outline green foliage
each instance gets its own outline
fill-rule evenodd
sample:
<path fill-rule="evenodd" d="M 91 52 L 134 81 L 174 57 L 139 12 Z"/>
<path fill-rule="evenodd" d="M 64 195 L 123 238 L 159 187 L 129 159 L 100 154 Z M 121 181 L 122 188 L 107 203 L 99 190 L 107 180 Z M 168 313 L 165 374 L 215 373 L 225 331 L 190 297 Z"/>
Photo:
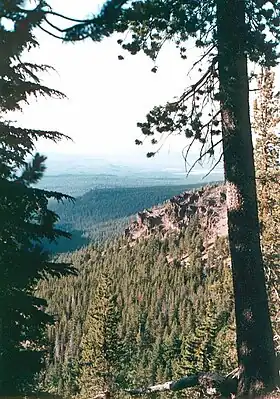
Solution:
<path fill-rule="evenodd" d="M 215 318 L 217 329 L 216 337 L 218 346 L 219 335 L 232 323 L 233 315 L 232 311 L 233 303 L 230 272 L 228 265 L 228 247 L 225 239 L 219 239 L 209 250 L 208 260 L 202 260 L 202 245 L 196 225 L 178 234 L 171 234 L 163 238 L 155 234 L 146 239 L 140 239 L 132 245 L 123 238 L 96 247 L 92 246 L 68 255 L 61 255 L 60 259 L 67 262 L 71 260 L 80 272 L 78 277 L 66 277 L 59 281 L 40 282 L 39 294 L 48 300 L 50 313 L 57 315 L 57 323 L 49 329 L 49 338 L 53 344 L 44 378 L 45 382 L 50 381 L 49 372 L 53 364 L 67 366 L 67 362 L 81 362 L 81 341 L 88 338 L 90 343 L 92 338 L 83 337 L 87 315 L 95 314 L 100 302 L 96 303 L 97 283 L 103 273 L 110 275 L 112 287 L 111 293 L 116 296 L 120 314 L 117 330 L 124 348 L 125 359 L 122 363 L 123 371 L 116 373 L 120 386 L 141 386 L 171 379 L 176 376 L 176 367 L 182 351 L 182 338 L 188 340 L 199 324 L 206 316 L 206 304 L 211 300 L 214 305 L 214 314 L 221 315 L 228 312 L 232 316 L 220 326 Z M 234 336 L 230 336 L 228 344 L 232 351 L 231 363 L 226 356 L 220 359 L 220 366 L 229 371 L 236 360 L 234 345 Z M 62 393 L 68 389 L 66 376 L 57 373 L 53 381 L 52 391 Z M 184 264 L 185 255 L 190 254 L 190 262 Z M 218 354 L 213 352 L 212 363 Z M 90 323 L 95 332 L 94 322 Z M 173 262 L 169 259 L 173 254 Z"/>
<path fill-rule="evenodd" d="M 120 318 L 120 313 L 116 295 L 111 293 L 112 285 L 109 278 L 101 275 L 98 280 L 96 291 L 93 301 L 89 307 L 84 326 L 83 335 L 81 342 L 81 364 L 79 381 L 80 395 L 86 398 L 107 392 L 113 395 L 118 389 L 124 375 L 122 372 L 125 367 L 124 347 L 118 330 Z"/>
<path fill-rule="evenodd" d="M 143 50 L 150 58 L 155 59 L 165 42 L 169 40 L 174 41 L 184 60 L 186 56 L 185 42 L 189 39 L 195 39 L 196 47 L 205 47 L 211 45 L 216 45 L 216 1 L 208 0 L 204 2 L 196 1 L 179 1 L 174 4 L 171 0 L 167 1 L 155 0 L 144 1 L 108 0 L 98 15 L 93 17 L 66 30 L 65 38 L 72 41 L 81 40 L 89 37 L 97 41 L 116 32 L 124 33 L 128 29 L 132 35 L 125 41 L 120 39 L 119 44 L 134 55 Z M 277 0 L 267 8 L 268 1 L 257 2 L 248 0 L 245 4 L 247 18 L 246 25 L 247 47 L 248 55 L 252 61 L 260 61 L 268 63 L 275 61 L 276 55 L 276 48 L 280 35 L 278 10 L 279 5 Z M 273 40 L 268 34 L 273 33 Z"/>
<path fill-rule="evenodd" d="M 216 335 L 217 325 L 214 308 L 207 306 L 205 317 L 201 323 L 197 327 L 194 331 L 192 336 L 188 337 L 188 342 L 183 341 L 183 346 L 181 363 L 180 365 L 183 371 L 182 375 L 193 374 L 199 371 L 208 371 L 212 369 L 212 357 L 214 350 L 214 343 Z"/>
<path fill-rule="evenodd" d="M 4 394 L 30 390 L 33 386 L 34 377 L 42 367 L 42 359 L 46 351 L 46 325 L 52 322 L 52 317 L 44 311 L 47 304 L 45 300 L 34 294 L 34 289 L 40 279 L 75 273 L 75 269 L 68 264 L 60 262 L 52 262 L 48 252 L 43 249 L 43 240 L 54 241 L 61 236 L 70 237 L 67 233 L 54 227 L 59 217 L 48 208 L 48 200 L 52 198 L 59 201 L 69 198 L 63 194 L 36 189 L 31 186 L 39 181 L 45 169 L 45 157 L 39 154 L 34 155 L 28 163 L 25 159 L 34 152 L 36 139 L 46 138 L 56 142 L 64 136 L 56 132 L 50 132 L 19 127 L 7 119 L 6 112 L 22 110 L 24 102 L 28 104 L 30 97 L 39 95 L 63 97 L 62 93 L 41 85 L 36 73 L 45 70 L 49 67 L 25 63 L 20 59 L 23 52 L 37 45 L 32 32 L 39 20 L 28 20 L 28 14 L 16 11 L 22 1 L 5 2 L 0 1 L 0 50 L 1 54 L 0 73 L 0 218 L 0 268 L 1 272 L 0 287 L 0 394 Z M 9 30 L 5 28 L 4 16 L 13 23 L 13 29 Z"/>
<path fill-rule="evenodd" d="M 151 207 L 161 203 L 175 195 L 187 189 L 191 189 L 202 186 L 200 184 L 190 184 L 192 185 L 175 186 L 135 187 L 107 188 L 91 190 L 85 194 L 76 198 L 75 203 L 55 204 L 51 204 L 51 209 L 60 215 L 59 226 L 64 228 L 72 233 L 72 241 L 60 239 L 57 245 L 52 245 L 51 250 L 58 252 L 66 252 L 77 249 L 91 242 L 103 242 L 107 239 L 112 239 L 123 233 L 126 228 L 139 210 L 152 208 Z"/>

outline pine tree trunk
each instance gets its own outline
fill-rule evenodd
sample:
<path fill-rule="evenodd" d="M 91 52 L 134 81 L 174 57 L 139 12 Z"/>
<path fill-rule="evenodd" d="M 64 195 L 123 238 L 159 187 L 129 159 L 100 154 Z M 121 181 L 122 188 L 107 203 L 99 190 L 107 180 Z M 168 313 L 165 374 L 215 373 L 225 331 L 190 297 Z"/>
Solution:
<path fill-rule="evenodd" d="M 276 362 L 271 324 L 269 313 L 264 271 L 260 246 L 258 215 L 252 141 L 249 111 L 249 91 L 248 82 L 247 59 L 244 51 L 246 39 L 245 26 L 245 0 L 217 0 L 217 37 L 219 72 L 222 113 L 222 125 L 225 177 L 227 185 L 228 223 L 230 248 L 232 264 L 235 305 L 238 360 L 241 374 L 239 382 L 238 395 L 245 395 L 252 394 L 260 388 L 274 388 L 276 383 Z"/>

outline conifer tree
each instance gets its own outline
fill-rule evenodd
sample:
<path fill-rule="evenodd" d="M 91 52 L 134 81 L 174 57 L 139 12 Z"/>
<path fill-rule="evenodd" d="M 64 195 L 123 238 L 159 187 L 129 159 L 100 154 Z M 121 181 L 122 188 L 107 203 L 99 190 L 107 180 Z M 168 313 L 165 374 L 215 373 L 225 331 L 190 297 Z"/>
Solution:
<path fill-rule="evenodd" d="M 81 366 L 79 382 L 81 397 L 93 397 L 99 394 L 106 394 L 106 397 L 115 397 L 119 388 L 119 384 L 122 382 L 124 365 L 124 347 L 119 333 L 120 313 L 118 306 L 116 294 L 112 293 L 112 284 L 109 278 L 104 276 L 100 277 L 94 298 L 89 308 L 85 324 L 84 334 L 82 339 Z"/>
<path fill-rule="evenodd" d="M 267 280 L 271 301 L 271 306 L 273 314 L 273 323 L 276 341 L 276 348 L 280 352 L 280 338 L 279 334 L 280 328 L 280 303 L 279 299 L 280 279 L 280 268 L 279 264 L 280 244 L 280 195 L 279 191 L 280 173 L 280 136 L 279 132 L 280 114 L 280 98 L 275 89 L 275 72 L 271 69 L 267 68 L 262 70 L 258 79 L 258 96 L 254 103 L 254 129 L 256 136 L 256 144 L 254 150 L 256 169 L 258 201 L 260 223 L 261 225 L 261 241 L 266 271 Z"/>
<path fill-rule="evenodd" d="M 47 324 L 52 322 L 52 317 L 45 312 L 47 302 L 33 294 L 39 280 L 51 276 L 58 276 L 76 272 L 69 264 L 52 262 L 49 254 L 44 248 L 44 241 L 54 241 L 61 236 L 70 237 L 67 233 L 54 227 L 59 217 L 48 208 L 48 200 L 52 198 L 60 201 L 68 197 L 63 194 L 41 190 L 33 187 L 44 174 L 46 157 L 37 153 L 33 156 L 36 139 L 45 138 L 56 142 L 64 136 L 60 133 L 20 127 L 7 118 L 7 112 L 22 110 L 23 104 L 28 104 L 31 97 L 41 95 L 62 98 L 64 94 L 42 85 L 36 74 L 49 68 L 22 61 L 23 52 L 38 45 L 32 31 L 39 22 L 39 6 L 35 13 L 18 12 L 17 8 L 23 1 L 0 1 L 0 149 L 0 282 L 0 394 L 15 393 L 19 391 L 27 391 L 33 388 L 34 377 L 42 367 L 42 359 L 47 347 L 45 336 Z M 27 162 L 28 155 L 32 159 Z"/>
<path fill-rule="evenodd" d="M 227 319 L 224 313 L 219 314 L 211 302 L 209 302 L 206 307 L 205 314 L 205 318 L 199 323 L 195 329 L 189 336 L 185 337 L 182 344 L 181 357 L 178 363 L 177 372 L 182 375 L 193 374 L 198 372 L 214 370 L 215 366 L 215 362 L 216 338 L 218 333 L 226 324 Z"/>

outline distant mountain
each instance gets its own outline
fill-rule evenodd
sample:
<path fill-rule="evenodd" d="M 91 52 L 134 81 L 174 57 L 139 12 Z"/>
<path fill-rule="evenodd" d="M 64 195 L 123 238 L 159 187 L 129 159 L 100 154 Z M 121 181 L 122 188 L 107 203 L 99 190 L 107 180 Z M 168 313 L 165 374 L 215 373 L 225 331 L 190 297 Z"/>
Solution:
<path fill-rule="evenodd" d="M 61 169 L 61 173 L 56 175 L 46 174 L 37 186 L 39 188 L 62 192 L 76 197 L 80 196 L 93 189 L 115 188 L 126 187 L 171 186 L 186 186 L 194 184 L 198 184 L 202 185 L 208 182 L 215 181 L 219 181 L 223 180 L 223 174 L 218 172 L 204 178 L 205 174 L 198 173 L 193 173 L 186 178 L 185 173 L 176 171 L 152 172 L 143 171 L 129 172 L 122 174 L 114 172 L 98 174 L 91 173 L 69 174 L 62 173 L 63 169 Z"/>
<path fill-rule="evenodd" d="M 128 166 L 120 164 L 114 163 L 109 160 L 94 156 L 73 155 L 61 154 L 50 154 L 47 159 L 47 176 L 68 175 L 76 175 L 83 174 L 81 175 L 94 174 L 103 174 L 118 173 L 122 174 L 125 170 L 126 173 L 133 169 Z"/>
<path fill-rule="evenodd" d="M 143 173 L 147 172 L 158 173 L 169 171 L 174 171 L 186 174 L 185 168 L 185 164 L 181 153 L 163 154 L 159 153 L 155 158 L 147 159 L 144 154 L 138 154 L 136 157 L 135 154 L 115 155 L 110 155 L 106 154 L 102 156 L 91 154 L 75 154 L 51 153 L 47 155 L 47 176 L 62 174 L 102 174 L 115 173 L 120 174 Z M 194 168 L 193 173 L 206 174 L 213 164 L 204 161 L 204 164 L 197 163 Z M 190 167 L 200 155 L 192 154 L 188 159 L 188 166 Z M 215 167 L 215 172 L 222 173 L 222 165 Z"/>

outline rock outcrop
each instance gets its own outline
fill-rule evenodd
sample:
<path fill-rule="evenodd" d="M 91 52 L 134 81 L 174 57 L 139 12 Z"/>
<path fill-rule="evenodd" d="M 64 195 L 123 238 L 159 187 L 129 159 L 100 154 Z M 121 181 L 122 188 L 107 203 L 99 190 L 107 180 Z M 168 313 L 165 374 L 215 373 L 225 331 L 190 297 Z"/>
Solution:
<path fill-rule="evenodd" d="M 174 231 L 178 231 L 187 226 L 192 218 L 198 216 L 200 226 L 203 230 L 208 245 L 218 236 L 227 236 L 226 197 L 226 190 L 224 185 L 207 185 L 198 190 L 187 191 L 170 199 L 163 204 L 141 212 L 137 213 L 137 220 L 132 223 L 125 231 L 125 236 L 132 241 L 140 237 L 145 237 L 154 232 L 160 232 L 164 234 Z"/>

